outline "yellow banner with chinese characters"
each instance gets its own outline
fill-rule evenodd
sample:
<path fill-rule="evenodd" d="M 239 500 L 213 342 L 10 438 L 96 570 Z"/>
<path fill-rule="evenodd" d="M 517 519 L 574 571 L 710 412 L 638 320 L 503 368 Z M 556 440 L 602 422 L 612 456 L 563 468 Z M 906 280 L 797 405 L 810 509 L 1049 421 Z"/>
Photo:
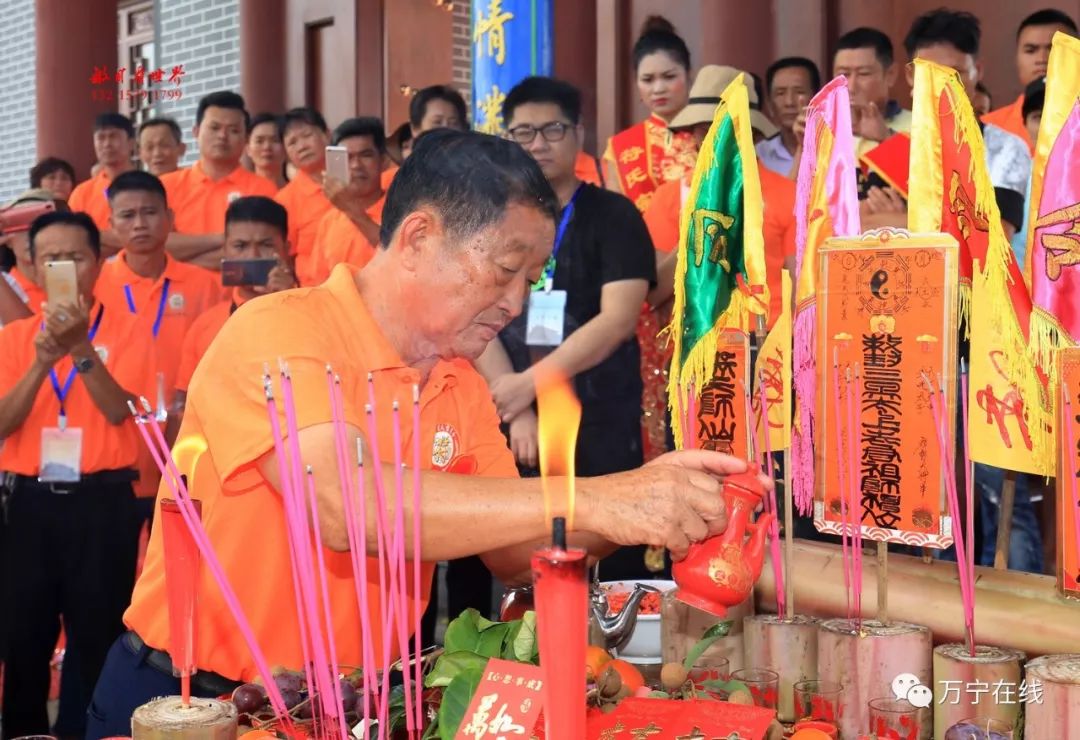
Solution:
<path fill-rule="evenodd" d="M 757 355 L 753 380 L 755 390 L 752 401 L 754 411 L 755 439 L 762 439 L 762 420 L 767 418 L 768 442 L 770 450 L 776 451 L 788 448 L 791 443 L 792 393 L 792 280 L 789 271 L 782 270 L 782 312 Z M 764 401 L 767 408 L 767 414 L 761 414 L 762 386 L 764 384 Z"/>

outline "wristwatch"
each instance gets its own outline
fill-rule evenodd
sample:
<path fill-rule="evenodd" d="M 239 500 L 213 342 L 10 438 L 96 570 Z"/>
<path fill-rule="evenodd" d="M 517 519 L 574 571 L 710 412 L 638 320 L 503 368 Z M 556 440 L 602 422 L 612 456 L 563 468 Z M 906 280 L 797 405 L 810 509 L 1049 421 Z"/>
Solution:
<path fill-rule="evenodd" d="M 88 356 L 83 358 L 73 358 L 74 369 L 80 374 L 86 374 L 93 368 L 95 363 L 92 356 Z"/>

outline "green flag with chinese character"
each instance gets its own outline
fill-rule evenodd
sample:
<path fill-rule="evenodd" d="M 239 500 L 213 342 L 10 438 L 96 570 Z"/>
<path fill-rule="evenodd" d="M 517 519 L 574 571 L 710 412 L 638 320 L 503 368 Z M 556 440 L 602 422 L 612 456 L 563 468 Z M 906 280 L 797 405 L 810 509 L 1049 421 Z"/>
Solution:
<path fill-rule="evenodd" d="M 713 374 L 717 342 L 723 328 L 748 329 L 750 313 L 766 315 L 769 302 L 762 231 L 762 200 L 750 120 L 747 90 L 741 74 L 723 93 L 712 124 L 697 159 L 689 194 L 684 202 L 680 225 L 680 245 L 677 259 L 673 316 L 670 330 L 674 348 L 669 387 L 669 402 L 674 413 L 680 409 L 689 392 L 696 397 Z M 683 448 L 681 423 L 673 423 L 677 448 Z"/>

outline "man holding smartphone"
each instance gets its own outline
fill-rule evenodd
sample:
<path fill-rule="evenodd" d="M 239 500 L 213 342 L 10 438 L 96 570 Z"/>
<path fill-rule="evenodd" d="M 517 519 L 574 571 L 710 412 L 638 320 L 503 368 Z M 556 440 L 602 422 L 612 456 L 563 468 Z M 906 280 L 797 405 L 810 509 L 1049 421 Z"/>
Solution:
<path fill-rule="evenodd" d="M 320 221 L 334 207 L 323 191 L 323 172 L 326 167 L 326 148 L 330 138 L 326 122 L 319 112 L 309 106 L 289 110 L 281 119 L 281 126 L 287 158 L 297 169 L 297 175 L 275 195 L 274 199 L 288 210 L 290 230 L 288 240 L 295 256 L 295 271 L 302 284 L 310 284 L 309 275 L 311 255 Z"/>
<path fill-rule="evenodd" d="M 48 287 L 49 301 L 42 313 L 7 325 L 0 332 L 0 465 L 3 474 L 4 570 L 1 603 L 18 606 L 6 611 L 8 639 L 3 686 L 3 720 L 6 737 L 49 734 L 47 707 L 50 679 L 50 662 L 63 618 L 69 649 L 78 653 L 77 669 L 81 696 L 89 698 L 109 645 L 122 630 L 121 617 L 133 587 L 138 541 L 132 483 L 136 478 L 137 436 L 127 405 L 146 374 L 154 353 L 139 340 L 138 320 L 134 316 L 95 300 L 95 287 L 101 264 L 100 232 L 85 213 L 52 212 L 38 217 L 29 228 L 29 246 L 40 285 Z M 58 735 L 82 735 L 82 726 L 58 728 Z M 57 300 L 59 293 L 74 295 L 74 299 Z M 85 710 L 67 714 L 84 719 Z"/>
<path fill-rule="evenodd" d="M 281 204 L 263 196 L 250 196 L 235 200 L 226 211 L 223 278 L 230 273 L 229 266 L 238 265 L 241 280 L 233 284 L 231 299 L 220 303 L 204 313 L 193 323 L 184 340 L 175 382 L 174 404 L 168 427 L 178 429 L 184 409 L 188 387 L 199 362 L 226 321 L 239 307 L 255 297 L 296 287 L 296 281 L 285 262 L 285 257 L 289 252 L 289 219 L 287 211 Z M 246 266 L 258 267 L 262 263 L 274 263 L 266 275 L 251 275 L 258 270 L 244 270 Z"/>
<path fill-rule="evenodd" d="M 348 182 L 343 181 L 328 171 L 324 184 L 326 194 L 335 208 L 324 216 L 318 228 L 307 281 L 301 278 L 303 285 L 315 285 L 323 283 L 337 264 L 345 263 L 357 267 L 363 267 L 373 256 L 378 242 L 384 196 L 380 175 L 386 151 L 385 134 L 381 120 L 375 117 L 349 118 L 334 130 L 333 145 L 345 148 L 348 164 Z"/>

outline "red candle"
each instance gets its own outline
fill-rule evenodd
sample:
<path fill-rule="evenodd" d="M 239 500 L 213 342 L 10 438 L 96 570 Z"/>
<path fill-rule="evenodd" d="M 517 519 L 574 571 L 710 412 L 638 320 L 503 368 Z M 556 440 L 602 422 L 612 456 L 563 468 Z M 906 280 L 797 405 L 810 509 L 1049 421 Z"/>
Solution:
<path fill-rule="evenodd" d="M 560 547 L 565 541 L 565 529 L 560 539 L 558 521 L 556 527 L 556 545 L 539 549 L 532 557 L 532 569 L 537 617 L 537 632 L 541 667 L 544 673 L 543 695 L 544 699 L 545 736 L 549 738 L 584 738 L 586 722 L 584 695 L 586 682 L 587 608 L 587 552 L 581 549 Z"/>

